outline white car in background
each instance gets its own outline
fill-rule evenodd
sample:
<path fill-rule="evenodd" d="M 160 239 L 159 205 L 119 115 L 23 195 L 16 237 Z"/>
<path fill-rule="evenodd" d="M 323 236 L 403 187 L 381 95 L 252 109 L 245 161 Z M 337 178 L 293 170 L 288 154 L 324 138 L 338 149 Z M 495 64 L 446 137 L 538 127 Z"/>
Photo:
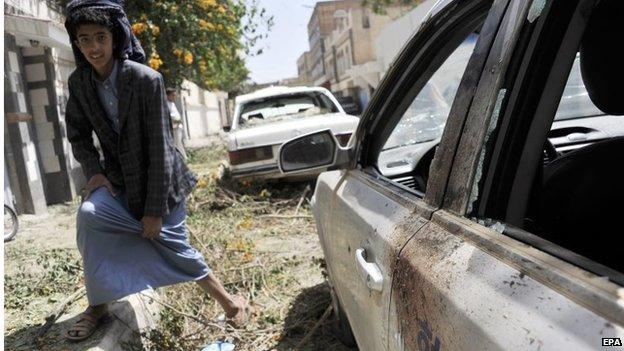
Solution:
<path fill-rule="evenodd" d="M 277 157 L 280 146 L 285 142 L 300 135 L 328 129 L 333 133 L 342 145 L 346 146 L 359 121 L 357 117 L 346 114 L 334 96 L 327 89 L 319 87 L 269 87 L 249 94 L 238 96 L 235 100 L 235 108 L 232 126 L 228 136 L 228 150 L 230 173 L 234 178 L 245 179 L 254 178 L 267 179 L 284 177 L 278 167 Z M 298 174 L 296 178 L 312 178 L 321 171 L 315 171 L 302 174 Z"/>

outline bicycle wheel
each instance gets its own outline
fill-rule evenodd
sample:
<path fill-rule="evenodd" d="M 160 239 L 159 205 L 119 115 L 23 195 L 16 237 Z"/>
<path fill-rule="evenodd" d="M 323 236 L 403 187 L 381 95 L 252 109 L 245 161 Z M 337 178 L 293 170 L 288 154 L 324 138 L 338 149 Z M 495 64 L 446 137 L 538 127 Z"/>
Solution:
<path fill-rule="evenodd" d="M 17 233 L 18 229 L 18 219 L 16 214 L 14 210 L 8 206 L 4 204 L 4 242 L 10 241 L 14 238 Z"/>

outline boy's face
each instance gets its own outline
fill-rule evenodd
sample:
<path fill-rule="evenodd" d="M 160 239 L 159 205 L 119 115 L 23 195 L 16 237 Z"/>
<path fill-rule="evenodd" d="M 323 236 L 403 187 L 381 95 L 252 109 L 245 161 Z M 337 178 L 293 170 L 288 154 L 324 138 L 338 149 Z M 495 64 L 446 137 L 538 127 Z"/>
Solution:
<path fill-rule="evenodd" d="M 113 37 L 111 32 L 107 27 L 94 24 L 86 24 L 78 27 L 77 32 L 77 39 L 76 43 L 80 50 L 87 60 L 97 72 L 106 71 L 106 66 L 112 63 L 113 51 Z"/>

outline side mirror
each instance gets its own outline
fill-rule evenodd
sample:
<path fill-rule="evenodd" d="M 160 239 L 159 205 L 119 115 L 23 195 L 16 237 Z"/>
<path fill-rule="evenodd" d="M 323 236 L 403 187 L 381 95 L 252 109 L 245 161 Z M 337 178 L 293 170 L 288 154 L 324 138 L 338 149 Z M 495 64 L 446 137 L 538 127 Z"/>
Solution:
<path fill-rule="evenodd" d="M 322 131 L 313 133 L 298 137 L 285 143 L 280 147 L 279 154 L 279 167 L 282 173 L 296 173 L 302 171 L 309 171 L 319 169 L 343 167 L 348 164 L 351 158 L 351 148 L 341 148 L 336 138 L 330 130 L 324 130 Z"/>

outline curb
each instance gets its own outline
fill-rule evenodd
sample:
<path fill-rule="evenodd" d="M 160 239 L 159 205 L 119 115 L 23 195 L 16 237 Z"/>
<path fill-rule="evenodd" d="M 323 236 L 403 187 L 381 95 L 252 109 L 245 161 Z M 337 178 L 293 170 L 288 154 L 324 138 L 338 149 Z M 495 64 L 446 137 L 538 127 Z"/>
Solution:
<path fill-rule="evenodd" d="M 126 344 L 142 345 L 142 340 L 139 333 L 145 331 L 153 329 L 157 327 L 160 307 L 151 297 L 156 298 L 158 294 L 153 290 L 147 290 L 124 298 L 109 305 L 109 310 L 113 318 L 102 339 L 97 346 L 87 349 L 90 351 L 121 351 L 128 350 L 122 346 Z"/>

